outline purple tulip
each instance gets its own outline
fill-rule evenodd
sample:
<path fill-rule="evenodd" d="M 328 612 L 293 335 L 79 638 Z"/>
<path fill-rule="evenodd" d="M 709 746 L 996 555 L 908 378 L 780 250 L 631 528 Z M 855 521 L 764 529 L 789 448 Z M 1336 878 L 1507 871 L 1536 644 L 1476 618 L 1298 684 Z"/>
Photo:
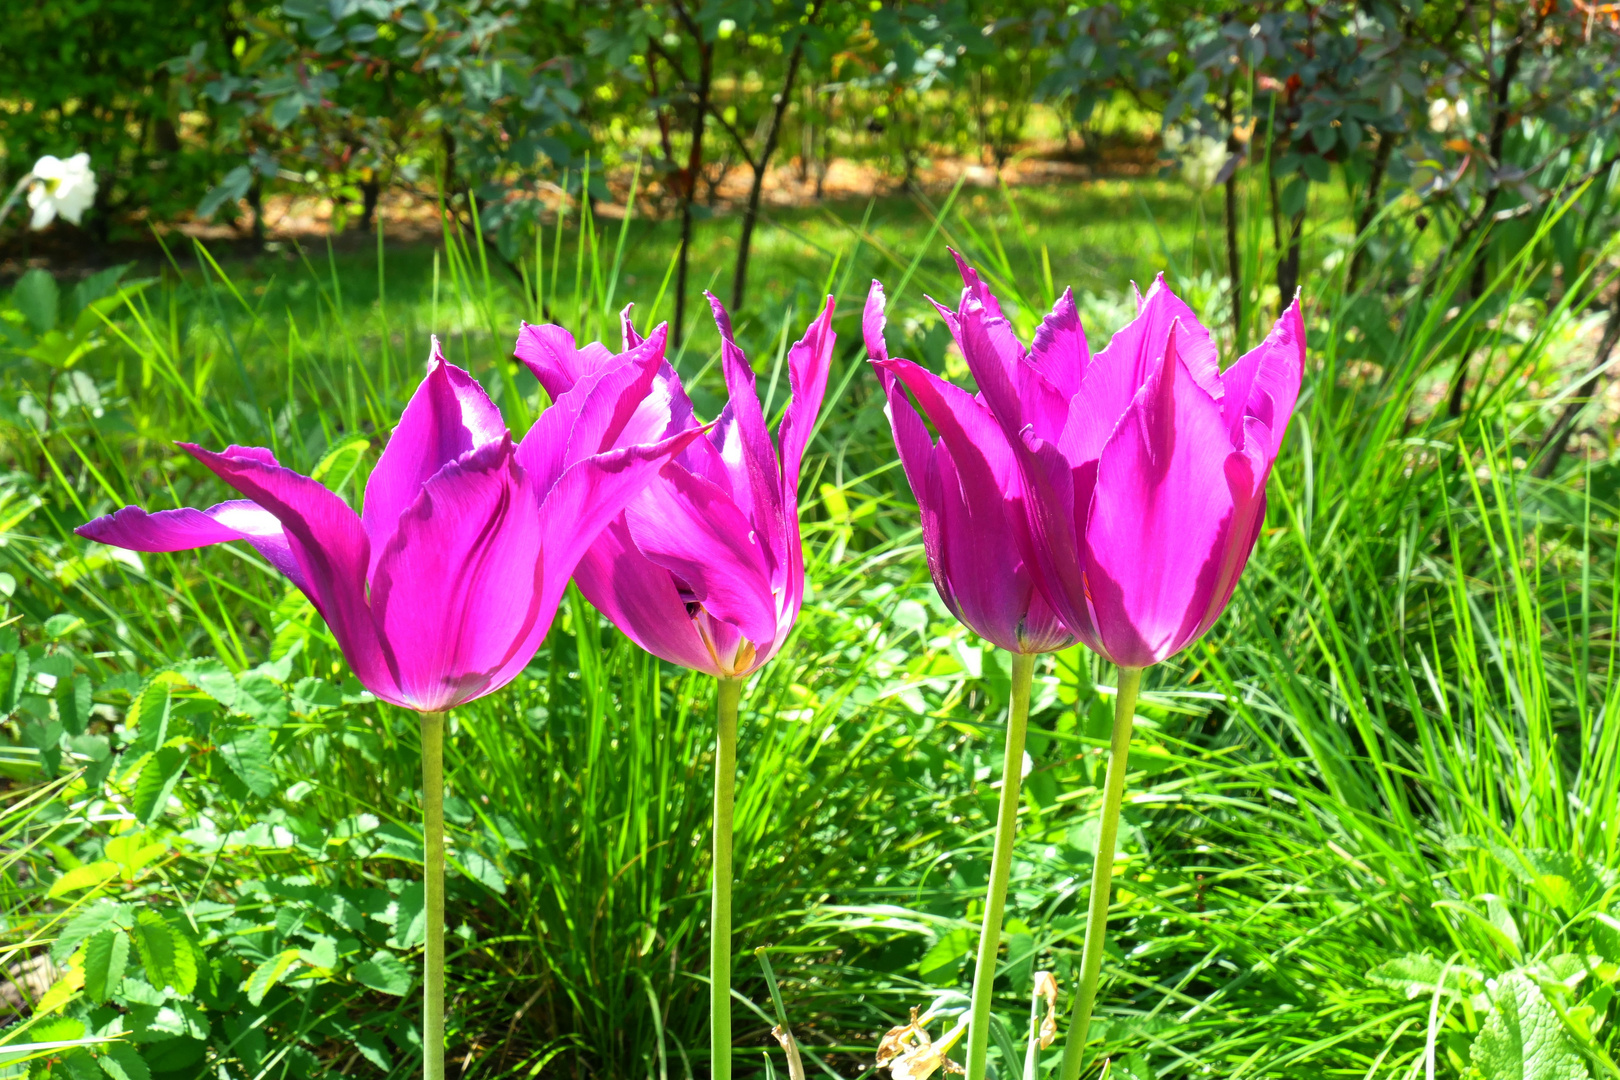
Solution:
<path fill-rule="evenodd" d="M 1063 624 L 1090 647 L 1123 668 L 1143 668 L 1177 653 L 1205 633 L 1226 607 L 1255 543 L 1264 516 L 1266 483 L 1297 399 L 1303 372 L 1305 334 L 1297 297 L 1264 342 L 1222 373 L 1209 333 L 1160 277 L 1138 302 L 1138 316 L 1093 357 L 1070 291 L 1066 290 L 1025 350 L 984 281 L 958 257 L 965 288 L 957 312 L 937 304 L 981 389 L 975 398 L 906 361 L 886 359 L 881 350 L 881 291 L 868 309 L 868 328 L 878 327 L 874 361 L 914 395 L 942 437 L 928 473 L 920 426 L 902 418 L 897 388 L 889 394 L 902 456 L 922 462 L 924 516 L 936 518 L 930 565 L 939 562 L 968 624 L 1002 645 L 1021 598 L 1020 574 L 1027 568 L 1036 588 Z M 990 490 L 998 491 L 1023 568 L 995 546 Z M 963 495 L 952 503 L 945 496 L 953 470 Z M 980 590 L 971 602 L 961 596 L 968 581 Z M 981 508 L 969 505 L 969 493 L 980 493 Z M 1039 609 L 1030 604 L 1026 628 Z"/>
<path fill-rule="evenodd" d="M 954 615 L 981 637 L 1013 653 L 1034 654 L 1064 648 L 1075 640 L 1036 588 L 1033 575 L 1008 542 L 1022 519 L 1017 463 L 999 426 L 973 396 L 904 359 L 889 359 L 884 337 L 886 300 L 881 284 L 873 281 L 863 319 L 864 342 L 883 384 L 896 447 L 921 512 L 925 552 L 937 591 Z M 907 396 L 905 387 L 911 387 L 941 436 L 936 443 Z"/>
<path fill-rule="evenodd" d="M 580 562 L 575 577 L 587 599 L 643 649 L 671 662 L 725 679 L 739 678 L 762 666 L 781 646 L 798 616 L 805 589 L 797 505 L 799 467 L 824 396 L 834 341 L 831 300 L 788 354 L 791 398 L 778 429 L 779 449 L 772 445 L 748 360 L 735 343 L 726 309 L 711 295 L 709 299 L 722 339 L 722 366 L 731 399 L 707 437 L 691 442 L 597 539 Z M 570 332 L 556 325 L 524 325 L 514 351 L 553 397 L 569 394 L 577 382 L 617 360 L 600 342 L 577 348 Z M 654 350 L 660 363 L 656 395 L 663 404 L 671 431 L 692 421 L 693 409 L 677 374 L 663 358 L 664 328 L 644 341 L 631 326 L 628 306 L 622 317 L 625 351 L 632 355 Z"/>
<path fill-rule="evenodd" d="M 422 712 L 440 712 L 500 689 L 526 666 L 546 633 L 576 563 L 597 534 L 699 430 L 672 431 L 648 399 L 658 372 L 657 355 L 632 356 L 592 373 L 544 413 L 521 442 L 514 445 L 498 410 L 471 375 L 445 361 L 434 339 L 429 372 L 407 406 L 368 482 L 361 515 L 322 484 L 281 466 L 268 449 L 233 446 L 218 454 L 184 442 L 181 446 L 247 498 L 200 510 L 188 508 L 150 513 L 133 505 L 79 527 L 80 536 L 137 551 L 176 551 L 244 539 L 304 593 L 326 620 L 359 681 L 381 699 Z"/>

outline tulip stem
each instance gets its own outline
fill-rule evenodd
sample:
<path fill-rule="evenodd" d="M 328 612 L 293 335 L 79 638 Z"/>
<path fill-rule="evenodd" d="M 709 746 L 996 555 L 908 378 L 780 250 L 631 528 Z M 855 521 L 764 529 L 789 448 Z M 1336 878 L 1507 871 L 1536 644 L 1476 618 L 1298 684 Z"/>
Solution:
<path fill-rule="evenodd" d="M 995 978 L 1007 888 L 1009 881 L 1021 787 L 1034 654 L 1012 654 L 1011 691 L 1004 751 L 1002 782 L 989 884 L 986 897 L 973 985 L 966 1080 L 983 1080 L 986 1072 L 993 982 Z"/>
<path fill-rule="evenodd" d="M 713 875 L 711 901 L 711 1080 L 730 1080 L 732 1039 L 730 994 L 732 913 L 732 849 L 736 745 L 742 679 L 720 678 L 718 690 L 713 817 Z"/>
<path fill-rule="evenodd" d="M 425 860 L 424 869 L 425 915 L 423 1051 L 423 1080 L 444 1080 L 444 915 L 445 911 L 444 884 L 443 751 L 445 716 L 443 712 L 421 713 L 422 735 L 423 789 L 425 824 Z"/>
<path fill-rule="evenodd" d="M 1143 669 L 1120 667 L 1119 671 L 1110 752 L 1104 787 L 1104 801 L 1094 862 L 1086 932 L 1082 956 L 1082 976 L 1072 1014 L 1062 1062 L 1061 1080 L 1078 1080 L 1097 992 L 1111 896 L 1111 884 L 1119 818 L 1121 812 L 1136 699 Z"/>

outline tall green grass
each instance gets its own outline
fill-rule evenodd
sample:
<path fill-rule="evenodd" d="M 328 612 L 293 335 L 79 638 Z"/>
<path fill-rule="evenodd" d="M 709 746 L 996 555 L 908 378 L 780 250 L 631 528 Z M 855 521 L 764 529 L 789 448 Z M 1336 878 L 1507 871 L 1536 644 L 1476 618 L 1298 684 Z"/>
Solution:
<path fill-rule="evenodd" d="M 1204 643 L 1151 673 L 1140 708 L 1100 1024 L 1115 1077 L 1465 1076 L 1496 988 L 1529 977 L 1564 1014 L 1594 1075 L 1607 1071 L 1609 987 L 1620 953 L 1610 914 L 1617 853 L 1615 465 L 1574 456 L 1546 483 L 1517 463 L 1547 420 L 1528 383 L 1558 384 L 1605 264 L 1549 295 L 1539 274 L 1550 221 L 1496 268 L 1488 297 L 1459 300 L 1467 268 L 1438 249 L 1416 266 L 1391 255 L 1350 294 L 1342 227 L 1324 227 L 1306 258 L 1312 359 L 1302 403 L 1272 484 L 1269 521 L 1232 608 Z M 1026 332 L 1077 266 L 1161 261 L 1232 352 L 1207 216 L 1147 189 L 1073 244 L 1038 224 L 1063 208 L 1050 191 L 1009 198 L 958 191 L 931 207 L 878 206 L 783 223 L 778 284 L 738 328 L 774 414 L 784 402 L 783 354 L 825 290 L 838 295 L 840 347 L 802 488 L 811 594 L 791 644 L 747 689 L 738 767 L 738 1071 L 783 1072 L 765 985 L 747 950 L 767 946 L 811 1071 L 853 1077 L 910 1004 L 958 1008 L 988 859 L 1007 671 L 940 606 L 927 580 L 916 519 L 859 346 L 858 312 L 869 276 L 884 277 L 902 352 L 962 374 L 921 295 L 954 296 L 947 241 L 986 269 Z M 207 505 L 223 493 L 166 440 L 259 443 L 358 502 L 366 475 L 422 369 L 428 331 L 440 331 L 521 431 L 544 402 L 508 354 L 519 318 L 546 318 L 615 344 L 618 307 L 633 298 L 639 322 L 668 315 L 669 248 L 655 225 L 586 220 L 545 231 L 514 274 L 488 257 L 474 232 L 450 230 L 430 252 L 302 253 L 267 267 L 221 266 L 204 248 L 172 248 L 162 283 L 133 300 L 88 368 L 98 399 L 69 401 L 44 433 L 16 420 L 7 429 L 2 562 L 15 581 L 7 617 L 91 676 L 110 729 L 152 673 L 187 658 L 216 658 L 234 673 L 290 656 L 287 676 L 343 680 L 340 653 L 305 601 L 249 552 L 226 549 L 121 562 L 71 539 L 71 526 L 117 505 Z M 573 594 L 535 664 L 507 691 L 457 712 L 447 750 L 453 856 L 450 1020 L 454 1058 L 468 1077 L 704 1075 L 709 688 L 637 652 Z M 170 852 L 138 888 L 157 905 L 210 899 L 245 911 L 339 890 L 397 890 L 412 878 L 418 757 L 411 717 L 349 694 L 273 728 L 275 787 L 259 796 L 199 763 L 152 820 Z M 1019 1075 L 1034 971 L 1055 969 L 1067 994 L 1078 957 L 1113 678 L 1077 648 L 1038 668 L 1027 787 L 998 997 L 997 1069 Z M 290 978 L 262 1035 L 215 1038 L 208 1059 L 232 1076 L 412 1075 L 408 1006 L 355 980 L 356 953 L 330 972 Z M 72 915 L 43 889 L 72 863 L 100 857 L 134 780 L 42 790 L 33 750 L 15 746 L 1 890 L 14 950 L 36 952 Z M 1259 339 L 1275 307 L 1259 203 L 1244 229 L 1247 341 Z M 715 337 L 693 314 L 677 363 L 705 415 L 722 403 Z M 1122 280 L 1081 298 L 1094 346 L 1128 315 Z M 1462 418 L 1444 416 L 1445 387 L 1463 350 L 1486 357 Z M 14 365 L 6 398 L 41 394 L 41 373 Z M 376 1058 L 359 1052 L 366 1031 L 389 1034 Z M 200 835 L 241 834 L 218 851 Z"/>

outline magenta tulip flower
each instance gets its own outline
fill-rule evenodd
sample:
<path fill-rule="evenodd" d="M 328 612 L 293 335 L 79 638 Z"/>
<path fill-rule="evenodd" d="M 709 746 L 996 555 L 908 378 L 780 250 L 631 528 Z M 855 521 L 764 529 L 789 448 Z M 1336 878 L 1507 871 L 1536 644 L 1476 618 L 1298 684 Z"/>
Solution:
<path fill-rule="evenodd" d="M 780 449 L 772 445 L 749 363 L 734 341 L 728 314 L 717 299 L 709 297 L 722 338 L 722 365 L 731 399 L 707 438 L 695 440 L 602 533 L 579 564 L 575 578 L 587 599 L 642 648 L 671 662 L 721 678 L 740 678 L 759 668 L 779 649 L 797 618 L 805 590 L 797 505 L 799 466 L 824 395 L 834 340 L 831 300 L 788 355 L 790 400 L 779 428 Z M 578 349 L 570 332 L 554 325 L 524 325 L 514 351 L 553 397 L 568 393 L 580 378 L 618 360 L 599 342 Z M 657 395 L 669 403 L 671 425 L 690 424 L 693 410 L 678 376 L 662 357 L 665 339 L 662 326 L 644 341 L 629 322 L 627 307 L 623 322 L 626 356 L 655 350 L 661 363 Z"/>
<path fill-rule="evenodd" d="M 924 544 L 930 571 L 939 595 L 954 615 L 982 638 L 1017 655 L 1037 654 L 1064 648 L 1075 641 L 1035 585 L 1034 577 L 1009 541 L 1022 524 L 1021 488 L 1017 463 L 1000 428 L 971 394 L 903 359 L 889 359 L 884 337 L 886 300 L 880 283 L 873 281 L 862 322 L 866 347 L 883 383 L 896 448 L 921 512 Z M 936 443 L 908 398 L 905 388 L 910 386 L 941 437 Z"/>
<path fill-rule="evenodd" d="M 1142 669 L 1177 653 L 1205 633 L 1224 610 L 1252 551 L 1264 517 L 1266 484 L 1298 397 L 1303 373 L 1305 334 L 1297 297 L 1263 343 L 1222 372 L 1210 334 L 1160 277 L 1138 302 L 1138 316 L 1093 357 L 1068 289 L 1043 321 L 1026 350 L 980 275 L 957 258 L 965 288 L 957 311 L 937 304 L 979 387 L 975 397 L 905 360 L 889 359 L 883 340 L 883 293 L 875 282 L 866 315 L 868 351 L 883 374 L 898 448 L 921 509 L 930 566 L 942 596 L 963 621 L 990 640 L 1021 653 L 1035 652 L 1061 625 L 1121 670 L 1080 981 L 1062 1072 L 1063 1080 L 1077 1080 L 1097 986 L 1134 706 Z M 967 1080 L 982 1080 L 985 1071 L 990 993 L 1016 819 L 1018 781 L 1012 764 L 1021 758 L 1030 669 L 1028 657 L 1016 657 L 1000 810 L 974 988 Z M 901 387 L 911 392 L 941 437 L 934 446 Z"/>
<path fill-rule="evenodd" d="M 960 265 L 966 285 L 958 312 L 939 306 L 980 388 L 979 399 L 947 398 L 942 383 L 914 365 L 892 360 L 887 364 L 938 426 L 954 423 L 948 410 L 971 414 L 978 444 L 1005 448 L 1017 463 L 1015 537 L 1042 593 L 1062 621 L 1089 646 L 1121 667 L 1143 668 L 1175 654 L 1206 632 L 1226 606 L 1254 544 L 1264 514 L 1266 482 L 1297 398 L 1303 371 L 1304 331 L 1297 299 L 1262 344 L 1221 373 L 1211 335 L 1160 277 L 1139 301 L 1139 315 L 1092 357 L 1069 290 L 1044 320 L 1028 350 L 1017 340 L 996 299 L 971 268 Z M 984 429 L 993 425 L 1003 437 L 997 442 Z"/>
<path fill-rule="evenodd" d="M 729 317 L 718 299 L 709 297 L 722 342 L 721 363 L 731 399 L 707 437 L 692 442 L 598 539 L 580 563 L 576 578 L 586 598 L 642 648 L 669 661 L 718 678 L 711 915 L 711 1077 L 730 1080 L 731 867 L 737 713 L 743 679 L 779 650 L 799 615 L 804 593 L 804 572 L 797 503 L 800 465 L 823 399 L 836 335 L 831 331 L 832 298 L 788 354 L 790 395 L 773 447 L 749 363 L 735 342 Z M 523 326 L 514 351 L 555 398 L 616 358 L 599 342 L 578 348 L 572 335 L 559 326 Z M 662 362 L 656 397 L 671 426 L 691 422 L 693 409 L 673 368 Z M 631 325 L 628 306 L 621 317 L 625 354 L 663 357 L 664 328 L 643 341 Z"/>
<path fill-rule="evenodd" d="M 593 538 L 696 433 L 660 431 L 644 445 L 609 447 L 626 441 L 624 418 L 647 398 L 658 369 L 650 359 L 599 370 L 545 412 L 521 443 L 514 444 L 497 409 L 470 374 L 444 361 L 435 340 L 430 371 L 408 404 L 367 485 L 363 511 L 358 514 L 320 483 L 280 466 L 268 449 L 233 446 L 217 453 L 183 442 L 181 446 L 247 498 L 201 510 L 181 509 L 149 513 L 133 505 L 79 527 L 78 534 L 102 543 L 145 552 L 170 552 L 244 539 L 299 588 L 325 618 L 359 681 L 384 701 L 422 712 L 441 712 L 500 689 L 526 666 L 544 637 L 575 565 Z"/>

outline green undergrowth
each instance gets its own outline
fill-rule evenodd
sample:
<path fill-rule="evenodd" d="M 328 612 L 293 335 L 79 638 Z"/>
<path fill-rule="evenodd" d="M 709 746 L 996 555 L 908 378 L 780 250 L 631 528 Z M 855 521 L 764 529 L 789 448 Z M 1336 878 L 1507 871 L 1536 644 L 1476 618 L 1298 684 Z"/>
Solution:
<path fill-rule="evenodd" d="M 1470 301 L 1461 260 L 1384 239 L 1360 288 L 1347 290 L 1346 227 L 1307 238 L 1310 368 L 1254 558 L 1228 613 L 1205 641 L 1147 675 L 1138 715 L 1098 1033 L 1113 1077 L 1610 1076 L 1612 987 L 1620 980 L 1620 735 L 1615 732 L 1617 462 L 1605 448 L 1571 454 L 1547 481 L 1527 469 L 1549 412 L 1537 389 L 1567 383 L 1588 353 L 1604 262 L 1549 289 L 1542 260 L 1558 223 L 1539 224 Z M 226 493 L 168 441 L 262 444 L 355 502 L 438 330 L 521 432 L 543 406 L 538 387 L 507 355 L 520 318 L 550 317 L 615 344 L 617 308 L 634 299 L 640 321 L 668 315 L 669 236 L 597 220 L 507 267 L 462 232 L 430 251 L 366 259 L 315 253 L 227 268 L 186 247 L 151 281 L 108 275 L 92 289 L 12 294 L 3 411 L 0 738 L 0 962 L 15 990 L 0 1075 L 277 1078 L 414 1075 L 421 902 L 417 732 L 413 718 L 362 693 L 312 607 L 247 548 L 136 557 L 80 543 L 70 528 L 119 505 L 210 505 Z M 892 202 L 766 235 L 788 253 L 739 328 L 772 414 L 785 402 L 784 353 L 826 291 L 838 296 L 839 349 L 802 485 L 810 595 L 790 645 L 745 691 L 737 814 L 737 1069 L 765 1077 L 784 1073 L 767 988 L 750 950 L 767 947 L 812 1075 L 857 1076 L 905 1010 L 965 991 L 988 858 L 1008 664 L 951 620 L 929 584 L 916 517 L 859 344 L 859 310 L 872 274 L 889 286 L 892 349 L 966 377 L 922 294 L 955 297 L 946 242 L 986 268 L 1026 335 L 1069 274 L 1096 347 L 1131 311 L 1124 275 L 1148 276 L 1158 236 L 1173 280 L 1234 351 L 1210 218 L 1101 186 L 1069 200 L 1113 217 L 1063 233 L 1036 225 L 1065 206 L 1059 189 L 916 209 Z M 447 742 L 451 1055 L 465 1077 L 706 1076 L 705 932 L 712 685 L 638 652 L 572 593 L 534 664 L 507 690 L 455 712 Z M 1038 664 L 1026 790 L 998 991 L 997 1075 L 1019 1075 L 1034 972 L 1055 970 L 1063 996 L 1075 985 L 1114 675 L 1077 648 Z M 679 365 L 704 416 L 721 405 L 715 335 L 694 304 Z M 1242 231 L 1248 342 L 1271 318 L 1266 231 L 1258 213 Z M 1476 369 L 1460 417 L 1445 415 L 1445 386 L 1464 354 Z"/>

